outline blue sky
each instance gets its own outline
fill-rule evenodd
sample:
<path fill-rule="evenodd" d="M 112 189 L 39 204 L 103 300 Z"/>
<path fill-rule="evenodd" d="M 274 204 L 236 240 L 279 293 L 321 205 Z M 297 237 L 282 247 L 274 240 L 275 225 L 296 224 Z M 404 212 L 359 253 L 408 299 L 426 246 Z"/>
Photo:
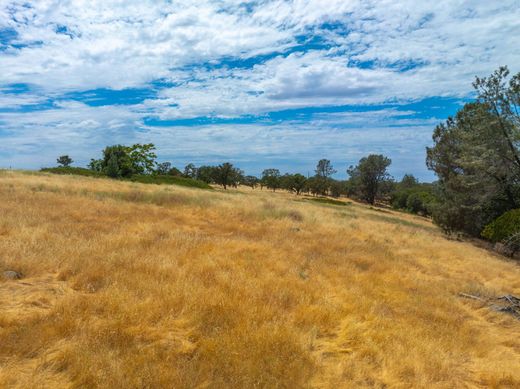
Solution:
<path fill-rule="evenodd" d="M 472 97 L 471 83 L 475 75 L 485 76 L 501 65 L 508 65 L 513 72 L 520 72 L 520 6 L 518 1 L 414 1 L 284 0 L 232 1 L 228 0 L 168 1 L 0 1 L 0 167 L 35 168 L 54 165 L 57 155 L 68 154 L 82 167 L 108 144 L 156 143 L 160 161 L 170 161 L 181 169 L 186 163 L 209 164 L 231 161 L 250 174 L 259 174 L 264 168 L 277 167 L 283 171 L 312 173 L 318 159 L 329 158 L 342 179 L 348 166 L 370 153 L 382 153 L 392 158 L 391 173 L 397 178 L 410 172 L 424 180 L 434 179 L 425 166 L 425 147 L 430 144 L 432 129 Z"/>

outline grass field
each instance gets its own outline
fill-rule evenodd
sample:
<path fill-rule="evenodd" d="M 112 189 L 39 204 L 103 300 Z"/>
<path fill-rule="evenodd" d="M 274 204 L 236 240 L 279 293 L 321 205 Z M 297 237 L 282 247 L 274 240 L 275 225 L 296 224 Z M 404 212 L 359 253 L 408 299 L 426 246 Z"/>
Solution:
<path fill-rule="evenodd" d="M 20 280 L 0 280 L 0 388 L 287 388 L 509 388 L 520 387 L 520 321 L 507 314 L 495 312 L 481 301 L 461 298 L 459 292 L 486 298 L 506 294 L 520 294 L 520 265 L 467 243 L 447 240 L 428 220 L 389 211 L 381 212 L 352 202 L 347 206 L 302 200 L 293 195 L 263 191 L 209 191 L 173 186 L 158 186 L 86 177 L 31 174 L 0 171 L 0 270 L 17 270 L 25 276 Z"/>

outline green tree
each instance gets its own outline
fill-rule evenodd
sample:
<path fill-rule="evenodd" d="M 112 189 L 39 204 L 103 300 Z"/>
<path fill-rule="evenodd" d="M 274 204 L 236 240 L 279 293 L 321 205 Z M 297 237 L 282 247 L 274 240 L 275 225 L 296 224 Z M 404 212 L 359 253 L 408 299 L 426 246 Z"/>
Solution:
<path fill-rule="evenodd" d="M 158 163 L 156 167 L 156 173 L 160 175 L 167 175 L 170 171 L 172 167 L 171 163 L 169 162 L 161 162 L 163 163 Z"/>
<path fill-rule="evenodd" d="M 214 183 L 215 181 L 216 171 L 216 167 L 212 166 L 202 165 L 204 166 L 200 166 L 197 170 L 197 174 L 196 178 L 199 180 L 209 184 L 210 183 Z"/>
<path fill-rule="evenodd" d="M 241 180 L 243 176 L 243 172 L 239 169 L 234 167 L 231 163 L 226 162 L 216 167 L 214 173 L 215 183 L 222 186 L 225 190 L 229 186 L 237 187 Z"/>
<path fill-rule="evenodd" d="M 391 178 L 387 170 L 391 163 L 390 159 L 382 155 L 376 155 L 372 154 L 361 159 L 356 167 L 352 166 L 346 171 L 350 176 L 350 178 L 357 187 L 357 189 L 361 197 L 370 204 L 374 204 L 376 200 L 384 191 L 385 185 Z"/>
<path fill-rule="evenodd" d="M 103 172 L 104 170 L 108 176 L 114 177 L 115 172 L 114 168 L 117 167 L 117 177 L 129 177 L 136 173 L 135 166 L 133 162 L 128 153 L 128 147 L 121 145 L 115 145 L 111 146 L 107 146 L 103 151 Z M 109 160 L 113 160 L 110 167 L 109 166 Z"/>
<path fill-rule="evenodd" d="M 339 181 L 335 180 L 330 180 L 329 187 L 330 195 L 337 198 L 341 196 L 344 192 L 345 191 L 344 186 L 344 182 Z"/>
<path fill-rule="evenodd" d="M 185 166 L 183 174 L 184 177 L 191 178 L 196 178 L 197 176 L 197 169 L 193 163 L 189 163 L 189 164 Z"/>
<path fill-rule="evenodd" d="M 254 189 L 259 185 L 259 181 L 260 181 L 256 176 L 248 175 L 246 176 L 244 176 L 241 182 L 242 185 L 248 186 Z"/>
<path fill-rule="evenodd" d="M 507 82 L 509 73 L 506 67 L 502 67 L 486 78 L 477 78 L 473 84 L 477 92 L 477 100 L 466 104 L 454 117 L 436 127 L 433 134 L 433 147 L 427 149 L 427 166 L 436 173 L 439 179 L 439 202 L 433 210 L 433 220 L 447 231 L 462 231 L 472 235 L 478 236 L 484 226 L 506 211 L 520 206 L 520 154 L 518 146 L 520 139 L 520 72 Z"/>
<path fill-rule="evenodd" d="M 155 146 L 152 142 L 147 144 L 135 144 L 125 149 L 133 166 L 133 171 L 138 174 L 148 174 L 153 172 L 156 162 L 157 155 L 155 153 Z"/>
<path fill-rule="evenodd" d="M 121 171 L 118 163 L 118 159 L 116 153 L 111 153 L 106 166 L 106 173 L 109 177 L 116 178 L 120 177 L 121 175 Z"/>
<path fill-rule="evenodd" d="M 280 171 L 277 169 L 272 168 L 270 169 L 265 169 L 262 173 L 262 177 L 261 179 L 262 185 L 274 191 L 276 191 L 276 189 L 280 188 L 281 182 L 280 177 L 281 179 Z"/>
<path fill-rule="evenodd" d="M 93 171 L 98 172 L 102 172 L 103 170 L 103 159 L 91 159 L 88 165 L 88 168 Z"/>
<path fill-rule="evenodd" d="M 418 185 L 419 183 L 417 179 L 411 174 L 405 174 L 399 183 L 399 189 L 407 189 L 412 188 Z"/>
<path fill-rule="evenodd" d="M 65 167 L 69 167 L 73 162 L 73 160 L 67 155 L 63 155 L 57 158 L 57 162 L 60 166 Z"/>
<path fill-rule="evenodd" d="M 307 179 L 304 175 L 298 173 L 291 175 L 290 184 L 290 190 L 294 192 L 295 192 L 296 195 L 300 195 L 303 190 L 304 190 L 306 185 Z"/>
<path fill-rule="evenodd" d="M 333 167 L 329 159 L 321 159 L 317 164 L 315 171 L 316 175 L 316 176 L 321 177 L 327 179 L 331 176 L 337 172 Z"/>

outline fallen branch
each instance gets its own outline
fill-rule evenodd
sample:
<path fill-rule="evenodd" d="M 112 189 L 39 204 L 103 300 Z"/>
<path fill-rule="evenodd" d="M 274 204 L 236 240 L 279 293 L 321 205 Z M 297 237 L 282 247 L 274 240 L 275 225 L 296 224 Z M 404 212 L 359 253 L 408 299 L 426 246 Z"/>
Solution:
<path fill-rule="evenodd" d="M 480 297 L 464 293 L 461 292 L 458 294 L 462 297 L 473 299 L 481 301 L 486 301 Z"/>
<path fill-rule="evenodd" d="M 512 295 L 506 295 L 496 298 L 499 300 L 506 300 L 511 304 L 514 306 L 520 306 L 520 298 L 517 297 Z"/>

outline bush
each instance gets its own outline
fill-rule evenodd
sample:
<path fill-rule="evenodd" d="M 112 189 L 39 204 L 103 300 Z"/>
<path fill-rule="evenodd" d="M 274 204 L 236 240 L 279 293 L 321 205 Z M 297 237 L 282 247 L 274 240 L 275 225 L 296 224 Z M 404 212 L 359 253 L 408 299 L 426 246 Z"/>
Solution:
<path fill-rule="evenodd" d="M 409 212 L 425 216 L 430 216 L 434 205 L 436 201 L 436 198 L 432 192 L 432 188 L 425 185 L 417 185 L 416 187 L 395 191 L 397 192 L 392 193 L 390 202 L 393 208 L 409 211 Z"/>
<path fill-rule="evenodd" d="M 77 175 L 95 177 L 99 177 L 104 175 L 100 172 L 92 171 L 94 170 L 78 167 L 55 167 L 53 168 L 43 168 L 39 171 L 55 174 L 68 175 Z"/>
<path fill-rule="evenodd" d="M 516 235 L 520 233 L 520 209 L 514 209 L 505 213 L 492 222 L 487 225 L 482 232 L 481 235 L 485 238 L 495 243 L 500 242 L 504 242 Z"/>
<path fill-rule="evenodd" d="M 124 180 L 148 184 L 165 184 L 178 185 L 188 187 L 192 187 L 204 189 L 212 189 L 211 186 L 201 181 L 187 178 L 168 175 L 146 175 L 133 175 L 128 178 L 121 178 Z M 54 168 L 44 168 L 40 171 L 56 174 L 67 175 L 77 175 L 95 177 L 107 177 L 107 175 L 101 172 L 97 172 L 90 169 L 75 167 L 56 167 Z"/>
<path fill-rule="evenodd" d="M 417 214 L 426 216 L 427 215 L 431 215 L 431 205 L 434 201 L 433 197 L 430 193 L 426 192 L 413 192 L 407 197 L 406 204 L 406 209 L 411 212 Z"/>
<path fill-rule="evenodd" d="M 405 209 L 407 206 L 407 201 L 409 196 L 411 192 L 410 190 L 401 190 L 396 192 L 392 193 L 391 198 L 391 204 L 394 209 Z"/>

